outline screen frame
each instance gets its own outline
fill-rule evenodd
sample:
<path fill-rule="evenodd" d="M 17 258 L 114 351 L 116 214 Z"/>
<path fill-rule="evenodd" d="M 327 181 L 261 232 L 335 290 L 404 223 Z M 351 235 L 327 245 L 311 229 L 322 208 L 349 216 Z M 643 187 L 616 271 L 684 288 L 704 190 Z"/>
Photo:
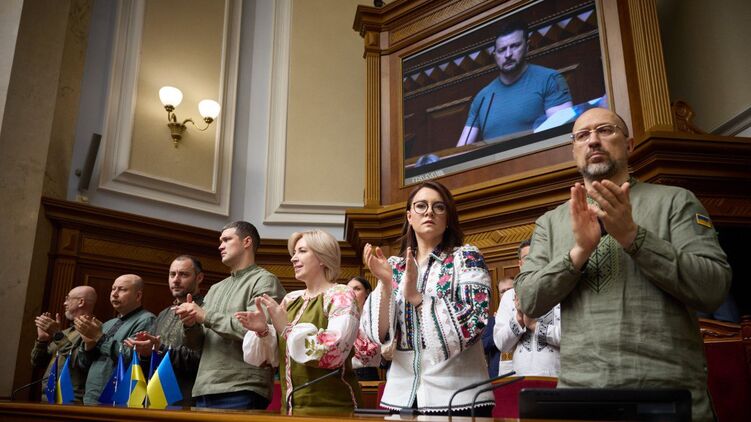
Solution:
<path fill-rule="evenodd" d="M 566 154 L 561 154 L 561 148 L 570 150 L 569 135 L 573 120 L 541 133 L 524 134 L 517 136 L 507 136 L 505 142 L 475 144 L 448 150 L 444 150 L 454 155 L 440 161 L 422 166 L 425 171 L 415 175 L 414 169 L 408 169 L 410 158 L 406 157 L 405 106 L 404 86 L 401 80 L 405 78 L 404 63 L 429 52 L 439 51 L 441 47 L 455 43 L 479 30 L 501 25 L 526 10 L 544 6 L 545 0 L 531 0 L 505 3 L 483 15 L 480 19 L 442 31 L 435 36 L 408 46 L 394 54 L 396 72 L 400 77 L 399 85 L 391 88 L 396 88 L 394 105 L 397 112 L 393 115 L 396 130 L 393 134 L 398 142 L 391 147 L 396 149 L 397 154 L 391 154 L 391 160 L 398 159 L 397 168 L 391 168 L 392 174 L 398 172 L 396 187 L 400 190 L 405 190 L 423 181 L 435 179 L 441 181 L 469 174 L 477 174 L 486 180 L 493 178 L 494 169 L 509 161 L 515 161 L 512 166 L 521 170 L 533 170 L 540 165 L 528 165 L 518 162 L 528 156 L 534 157 L 536 162 L 544 165 L 559 164 L 562 158 L 566 160 Z M 597 24 L 598 50 L 602 63 L 602 75 L 605 106 L 614 110 L 613 94 L 604 17 L 600 0 L 582 1 L 576 6 L 586 8 L 593 6 Z M 497 75 L 497 66 L 492 71 Z M 508 175 L 501 171 L 499 175 L 503 176 Z M 516 143 L 517 147 L 508 148 Z M 470 181 L 478 177 L 469 177 Z"/>

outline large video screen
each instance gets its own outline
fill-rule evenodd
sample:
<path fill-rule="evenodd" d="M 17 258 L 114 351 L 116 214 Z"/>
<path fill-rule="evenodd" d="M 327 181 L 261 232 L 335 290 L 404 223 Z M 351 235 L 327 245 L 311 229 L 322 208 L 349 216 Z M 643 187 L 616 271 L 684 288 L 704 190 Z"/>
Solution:
<path fill-rule="evenodd" d="M 520 7 L 444 41 L 403 58 L 402 63 L 403 137 L 404 184 L 407 185 L 532 153 L 568 142 L 573 122 L 578 115 L 591 107 L 608 107 L 597 11 L 595 1 L 567 0 L 539 0 Z"/>

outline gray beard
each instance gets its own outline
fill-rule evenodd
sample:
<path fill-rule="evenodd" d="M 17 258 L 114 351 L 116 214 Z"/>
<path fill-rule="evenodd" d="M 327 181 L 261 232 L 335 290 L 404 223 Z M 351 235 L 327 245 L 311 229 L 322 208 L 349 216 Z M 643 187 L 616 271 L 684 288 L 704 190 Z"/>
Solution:
<path fill-rule="evenodd" d="M 588 181 L 599 181 L 607 179 L 610 179 L 618 173 L 618 167 L 616 163 L 610 160 L 605 162 L 589 164 L 580 169 L 580 172 L 584 179 Z"/>

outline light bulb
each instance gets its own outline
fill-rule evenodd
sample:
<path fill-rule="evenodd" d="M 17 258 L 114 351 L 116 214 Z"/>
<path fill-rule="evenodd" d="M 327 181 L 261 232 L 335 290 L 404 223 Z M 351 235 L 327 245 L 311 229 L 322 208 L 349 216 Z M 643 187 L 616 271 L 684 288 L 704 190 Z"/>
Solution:
<path fill-rule="evenodd" d="M 163 86 L 159 91 L 159 95 L 161 103 L 166 106 L 170 105 L 176 108 L 180 104 L 183 98 L 182 92 L 177 88 L 169 86 Z"/>
<path fill-rule="evenodd" d="M 215 119 L 220 112 L 221 107 L 216 101 L 208 99 L 201 100 L 198 105 L 199 113 L 205 118 Z"/>

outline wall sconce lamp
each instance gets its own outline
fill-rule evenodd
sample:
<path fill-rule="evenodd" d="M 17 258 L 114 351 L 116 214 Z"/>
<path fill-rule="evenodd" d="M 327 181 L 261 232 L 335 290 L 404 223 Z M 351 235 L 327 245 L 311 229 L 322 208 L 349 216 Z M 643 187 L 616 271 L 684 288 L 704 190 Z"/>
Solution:
<path fill-rule="evenodd" d="M 159 91 L 160 100 L 168 114 L 168 125 L 173 142 L 174 147 L 177 148 L 178 144 L 182 137 L 183 132 L 186 130 L 186 123 L 191 123 L 200 131 L 205 131 L 219 114 L 220 110 L 220 105 L 215 101 L 207 99 L 200 101 L 198 105 L 199 111 L 207 127 L 201 128 L 190 118 L 186 119 L 181 123 L 178 122 L 174 110 L 181 103 L 183 96 L 182 92 L 177 88 L 169 86 L 164 86 Z"/>

